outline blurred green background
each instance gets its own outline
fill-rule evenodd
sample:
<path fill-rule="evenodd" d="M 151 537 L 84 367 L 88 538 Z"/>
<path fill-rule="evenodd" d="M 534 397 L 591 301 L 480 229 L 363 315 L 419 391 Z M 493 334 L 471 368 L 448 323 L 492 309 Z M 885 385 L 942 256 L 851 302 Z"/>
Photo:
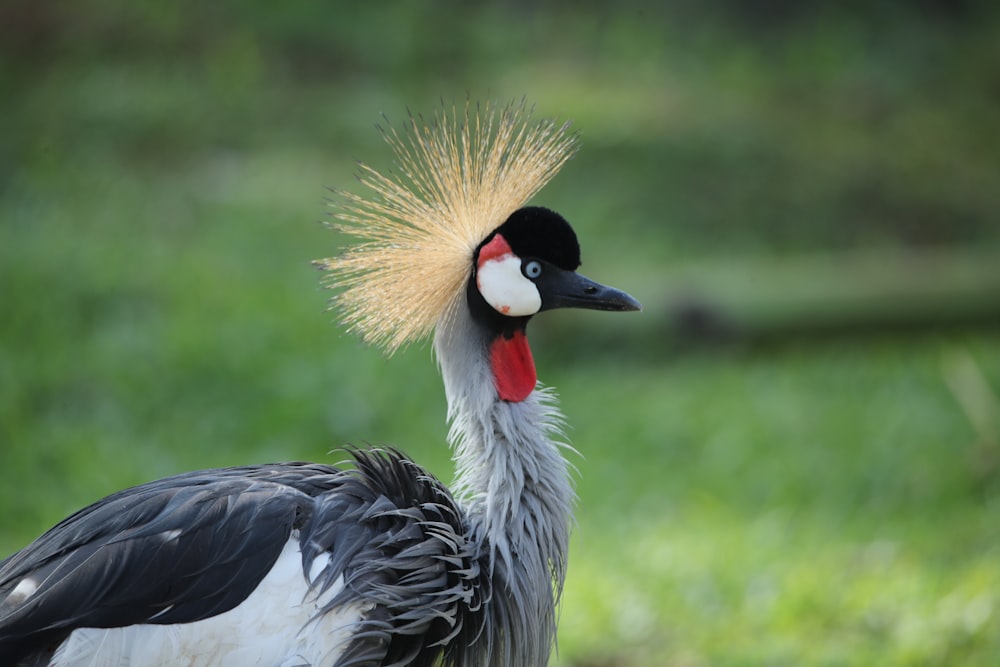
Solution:
<path fill-rule="evenodd" d="M 540 378 L 559 389 L 578 456 L 580 505 L 561 620 L 559 665 L 581 667 L 744 665 L 993 665 L 1000 654 L 1000 57 L 1000 12 L 987 2 L 841 3 L 715 0 L 703 3 L 300 3 L 78 0 L 0 3 L 0 554 L 11 553 L 69 512 L 119 488 L 193 468 L 294 459 L 338 461 L 332 449 L 345 443 L 395 443 L 450 480 L 442 390 L 426 344 L 385 359 L 338 329 L 310 260 L 336 253 L 341 239 L 325 228 L 327 187 L 353 189 L 356 158 L 386 168 L 392 157 L 372 125 L 471 98 L 528 99 L 539 115 L 571 120 L 583 138 L 581 151 L 535 201 L 565 213 L 581 236 L 586 274 L 631 291 L 647 306 L 643 314 L 554 313 L 532 324 Z"/>

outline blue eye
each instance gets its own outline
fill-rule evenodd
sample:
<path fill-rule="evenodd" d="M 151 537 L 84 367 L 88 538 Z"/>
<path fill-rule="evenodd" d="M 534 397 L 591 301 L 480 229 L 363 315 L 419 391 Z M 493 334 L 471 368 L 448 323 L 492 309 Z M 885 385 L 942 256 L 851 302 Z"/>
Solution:
<path fill-rule="evenodd" d="M 528 278 L 532 280 L 536 279 L 542 274 L 542 264 L 536 260 L 527 260 L 522 265 L 522 273 Z"/>

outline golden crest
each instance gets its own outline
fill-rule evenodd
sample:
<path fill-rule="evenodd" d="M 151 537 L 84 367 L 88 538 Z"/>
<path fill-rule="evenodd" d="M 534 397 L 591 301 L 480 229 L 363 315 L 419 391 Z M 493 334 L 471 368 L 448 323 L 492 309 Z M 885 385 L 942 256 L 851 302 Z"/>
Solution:
<path fill-rule="evenodd" d="M 457 299 L 462 298 L 473 268 L 473 255 L 477 246 L 550 180 L 575 150 L 576 138 L 565 125 L 548 120 L 532 121 L 530 109 L 523 103 L 500 106 L 467 102 L 463 110 L 444 108 L 427 124 L 421 116 L 410 115 L 401 133 L 389 126 L 381 131 L 394 152 L 398 171 L 383 173 L 361 163 L 359 180 L 368 194 L 340 193 L 342 201 L 335 207 L 336 229 L 359 239 L 340 255 L 316 262 L 330 273 L 328 286 L 339 291 L 331 301 L 345 327 L 391 354 L 402 346 L 428 335 Z"/>

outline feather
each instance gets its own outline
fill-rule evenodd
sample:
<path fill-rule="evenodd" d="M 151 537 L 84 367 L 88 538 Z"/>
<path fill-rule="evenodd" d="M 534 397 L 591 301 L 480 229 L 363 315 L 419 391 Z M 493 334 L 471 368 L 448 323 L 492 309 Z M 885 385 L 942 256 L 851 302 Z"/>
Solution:
<path fill-rule="evenodd" d="M 381 132 L 395 154 L 398 172 L 382 173 L 362 162 L 359 177 L 369 196 L 341 192 L 343 201 L 334 216 L 339 222 L 335 228 L 360 240 L 339 256 L 316 262 L 331 273 L 327 285 L 339 291 L 331 301 L 346 328 L 391 354 L 401 347 L 428 335 L 461 297 L 471 273 L 473 252 L 491 233 L 547 183 L 575 151 L 576 139 L 567 126 L 549 120 L 533 121 L 531 109 L 523 103 L 500 106 L 467 102 L 463 110 L 442 108 L 429 124 L 420 116 L 410 115 L 402 132 L 389 126 Z"/>

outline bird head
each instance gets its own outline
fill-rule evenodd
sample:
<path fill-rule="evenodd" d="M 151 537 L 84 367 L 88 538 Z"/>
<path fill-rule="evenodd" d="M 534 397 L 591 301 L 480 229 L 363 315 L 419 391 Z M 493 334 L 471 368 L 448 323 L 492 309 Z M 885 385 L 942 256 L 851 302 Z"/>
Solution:
<path fill-rule="evenodd" d="M 562 216 L 546 208 L 525 205 L 575 151 L 576 138 L 565 126 L 546 120 L 534 121 L 524 104 L 499 107 L 469 103 L 463 109 L 441 110 L 430 123 L 412 114 L 400 132 L 388 126 L 380 131 L 395 151 L 397 171 L 382 173 L 362 163 L 358 180 L 368 189 L 367 196 L 344 192 L 336 215 L 338 230 L 362 239 L 339 256 L 317 262 L 331 273 L 330 286 L 339 291 L 332 301 L 346 327 L 389 352 L 427 335 L 464 305 L 492 339 L 515 342 L 517 348 L 495 359 L 494 367 L 526 357 L 529 368 L 519 375 L 517 396 L 526 395 L 523 387 L 534 386 L 534 367 L 522 335 L 527 321 L 540 311 L 564 307 L 620 311 L 640 309 L 638 302 L 624 292 L 596 283 L 575 272 L 580 264 L 580 248 L 574 231 Z M 490 347 L 494 358 L 503 343 Z"/>
<path fill-rule="evenodd" d="M 526 318 L 544 310 L 567 307 L 617 311 L 636 310 L 640 308 L 639 303 L 626 293 L 597 283 L 577 273 L 576 269 L 580 266 L 580 247 L 573 229 L 561 215 L 547 208 L 532 206 L 518 209 L 477 247 L 474 257 L 472 279 L 469 284 L 469 304 L 480 320 L 492 320 L 505 329 L 504 320 L 497 320 L 492 313 L 508 318 Z"/>

